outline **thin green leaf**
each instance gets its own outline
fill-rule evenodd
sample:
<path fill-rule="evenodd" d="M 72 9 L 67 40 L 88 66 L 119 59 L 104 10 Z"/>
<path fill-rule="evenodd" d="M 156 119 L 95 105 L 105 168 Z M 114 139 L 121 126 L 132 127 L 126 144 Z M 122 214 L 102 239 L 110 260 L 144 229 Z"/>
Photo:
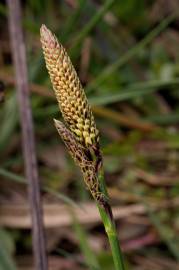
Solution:
<path fill-rule="evenodd" d="M 133 47 L 129 50 L 122 56 L 113 63 L 105 68 L 104 69 L 88 86 L 87 88 L 87 92 L 89 92 L 100 85 L 103 82 L 108 78 L 108 76 L 118 69 L 124 65 L 142 49 L 147 45 L 165 29 L 176 17 L 176 13 L 173 14 L 167 17 L 155 28 L 143 39 Z"/>
<path fill-rule="evenodd" d="M 168 247 L 171 252 L 178 262 L 179 260 L 179 251 L 178 253 L 179 247 L 179 240 L 176 236 L 172 235 L 174 233 L 170 233 L 171 231 L 171 230 L 168 226 L 163 224 L 160 220 L 159 216 L 145 203 L 150 219 L 156 228 L 159 234 Z"/>
<path fill-rule="evenodd" d="M 12 242 L 11 238 L 9 236 L 4 230 L 0 229 L 0 269 L 3 270 L 15 270 L 17 269 L 14 262 L 12 258 L 11 252 Z"/>
<path fill-rule="evenodd" d="M 125 89 L 116 94 L 110 94 L 108 95 L 89 98 L 91 104 L 94 105 L 103 105 L 110 104 L 116 102 L 127 100 L 132 99 L 130 98 L 135 98 L 155 92 L 159 89 L 163 88 L 164 90 L 167 87 L 179 84 L 179 79 L 171 79 L 173 80 L 164 81 L 156 80 L 145 82 L 141 82 L 133 84 Z"/>
<path fill-rule="evenodd" d="M 88 35 L 101 19 L 104 15 L 110 8 L 115 1 L 113 0 L 106 0 L 102 7 L 99 10 L 83 28 L 75 39 L 73 43 L 73 48 L 79 45 L 80 42 Z"/>
<path fill-rule="evenodd" d="M 94 252 L 92 250 L 89 244 L 87 233 L 85 231 L 79 223 L 73 213 L 72 214 L 74 222 L 74 228 L 76 235 L 78 238 L 81 251 L 83 253 L 85 260 L 86 265 L 88 265 L 89 269 L 92 270 L 97 270 L 101 269 Z"/>
<path fill-rule="evenodd" d="M 42 187 L 43 191 L 47 192 L 52 195 L 61 200 L 65 203 L 70 206 L 79 208 L 79 205 L 74 201 L 68 197 L 47 187 Z M 0 175 L 7 178 L 7 180 L 15 181 L 16 182 L 22 184 L 27 184 L 26 179 L 23 177 L 8 171 L 2 168 L 0 168 Z"/>

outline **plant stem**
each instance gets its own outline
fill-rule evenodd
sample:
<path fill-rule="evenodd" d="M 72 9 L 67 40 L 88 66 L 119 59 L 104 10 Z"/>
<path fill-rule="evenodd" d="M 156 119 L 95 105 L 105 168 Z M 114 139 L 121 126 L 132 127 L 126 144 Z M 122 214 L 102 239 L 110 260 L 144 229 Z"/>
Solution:
<path fill-rule="evenodd" d="M 112 254 L 115 267 L 116 270 L 125 270 L 122 253 L 121 251 L 119 242 L 116 229 L 115 222 L 112 214 L 112 210 L 110 205 L 109 203 L 106 209 L 98 205 L 99 212 L 105 228 L 106 233 L 108 237 L 109 242 L 111 247 Z M 108 196 L 108 195 L 105 183 L 104 174 L 103 170 L 101 169 L 98 176 L 98 179 L 100 183 L 103 194 L 104 193 L 107 198 Z"/>
<path fill-rule="evenodd" d="M 39 180 L 37 159 L 36 154 L 33 122 L 30 102 L 29 91 L 28 77 L 26 55 L 26 51 L 24 39 L 23 35 L 22 22 L 21 5 L 20 0 L 7 0 L 7 4 L 9 13 L 8 20 L 9 18 L 9 26 L 12 49 L 12 54 L 14 63 L 16 82 L 18 104 L 19 106 L 20 119 L 22 130 L 22 142 L 24 162 L 25 169 L 25 173 L 28 184 L 29 201 L 32 219 L 32 227 L 33 245 L 35 268 L 33 269 L 40 270 L 48 270 L 48 263 L 46 251 L 45 239 L 45 235 L 43 223 L 43 212 L 42 207 Z"/>
<path fill-rule="evenodd" d="M 104 209 L 99 206 L 98 207 L 105 229 L 106 233 L 108 237 L 109 242 L 111 247 L 112 254 L 115 267 L 116 270 L 122 270 L 126 269 L 124 267 L 123 259 L 119 243 L 118 239 L 115 225 L 113 221 L 114 220 L 111 220 L 108 214 Z"/>

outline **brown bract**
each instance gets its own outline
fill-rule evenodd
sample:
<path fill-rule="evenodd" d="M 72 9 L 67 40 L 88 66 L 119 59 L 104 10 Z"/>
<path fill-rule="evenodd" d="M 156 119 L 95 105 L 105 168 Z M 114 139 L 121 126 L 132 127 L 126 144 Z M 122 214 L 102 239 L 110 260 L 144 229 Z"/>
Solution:
<path fill-rule="evenodd" d="M 83 175 L 83 177 L 87 187 L 90 191 L 94 199 L 102 206 L 105 204 L 106 199 L 104 195 L 100 190 L 100 186 L 97 178 L 95 165 L 94 161 L 92 161 L 90 156 L 88 156 L 88 152 L 86 148 L 81 145 L 76 139 L 73 133 L 65 127 L 65 126 L 61 121 L 55 120 L 54 119 L 55 125 L 56 127 L 69 152 L 77 165 L 79 166 Z"/>

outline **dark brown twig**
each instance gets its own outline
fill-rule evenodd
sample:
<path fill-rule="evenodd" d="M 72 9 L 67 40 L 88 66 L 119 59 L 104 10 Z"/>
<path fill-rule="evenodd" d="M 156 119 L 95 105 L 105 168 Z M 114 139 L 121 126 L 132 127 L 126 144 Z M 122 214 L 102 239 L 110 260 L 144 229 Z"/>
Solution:
<path fill-rule="evenodd" d="M 43 225 L 39 183 L 37 163 L 36 155 L 35 150 L 35 146 L 32 117 L 30 104 L 29 100 L 29 96 L 28 77 L 27 72 L 26 57 L 25 44 L 23 39 L 21 19 L 21 11 L 20 4 L 19 0 L 7 0 L 9 11 L 9 25 L 10 35 L 12 47 L 12 53 L 14 62 L 16 78 L 17 90 L 17 94 L 19 106 L 21 124 L 22 128 L 22 137 L 23 151 L 25 163 L 25 171 L 28 182 L 29 199 L 30 203 L 32 217 L 33 239 L 33 247 L 35 259 L 35 264 L 36 270 L 47 270 L 48 266 L 47 262 L 47 258 L 45 248 L 45 241 Z"/>

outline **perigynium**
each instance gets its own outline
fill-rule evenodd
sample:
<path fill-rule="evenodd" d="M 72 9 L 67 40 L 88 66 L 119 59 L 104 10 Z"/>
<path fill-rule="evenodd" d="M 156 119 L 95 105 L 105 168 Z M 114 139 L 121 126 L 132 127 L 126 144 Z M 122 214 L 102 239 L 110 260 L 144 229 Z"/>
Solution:
<path fill-rule="evenodd" d="M 105 185 L 104 179 L 101 153 L 99 145 L 99 133 L 97 129 L 91 109 L 79 79 L 67 53 L 63 47 L 58 41 L 57 39 L 45 25 L 42 25 L 40 30 L 42 47 L 46 64 L 61 112 L 65 122 L 65 124 L 55 119 L 55 125 L 70 154 L 76 163 L 80 168 L 85 182 L 98 206 L 99 210 L 111 247 L 116 270 L 124 270 L 124 266 L 114 221 L 110 205 L 108 201 L 108 197 Z"/>

